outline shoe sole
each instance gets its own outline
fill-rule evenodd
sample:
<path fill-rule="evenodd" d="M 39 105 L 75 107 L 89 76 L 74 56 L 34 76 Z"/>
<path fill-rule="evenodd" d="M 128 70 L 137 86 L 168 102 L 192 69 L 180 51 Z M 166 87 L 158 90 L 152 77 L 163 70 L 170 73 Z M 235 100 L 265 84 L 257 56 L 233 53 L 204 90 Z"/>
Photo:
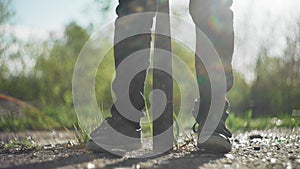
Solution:
<path fill-rule="evenodd" d="M 219 135 L 211 135 L 205 142 L 201 143 L 198 142 L 197 145 L 200 150 L 204 152 L 210 153 L 214 153 L 223 154 L 230 152 L 232 148 L 232 146 L 229 140 Z"/>
<path fill-rule="evenodd" d="M 86 149 L 92 151 L 96 153 L 108 153 L 116 155 L 125 155 L 125 153 L 140 149 L 142 147 L 141 143 L 130 144 L 124 145 L 117 145 L 119 146 L 114 145 L 110 145 L 98 144 L 91 140 L 86 143 Z"/>

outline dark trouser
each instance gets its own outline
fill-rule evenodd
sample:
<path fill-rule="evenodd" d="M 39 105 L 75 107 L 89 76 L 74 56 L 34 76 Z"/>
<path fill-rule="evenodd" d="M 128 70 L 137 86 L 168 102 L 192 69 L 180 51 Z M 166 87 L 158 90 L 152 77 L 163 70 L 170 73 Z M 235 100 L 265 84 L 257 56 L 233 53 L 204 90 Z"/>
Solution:
<path fill-rule="evenodd" d="M 190 0 L 190 12 L 197 27 L 203 31 L 211 41 L 218 53 L 224 66 L 227 83 L 227 91 L 231 88 L 233 79 L 231 63 L 233 50 L 233 15 L 230 9 L 232 2 L 231 0 Z M 119 5 L 116 10 L 118 17 L 115 22 L 115 42 L 118 42 L 121 38 L 121 34 L 125 34 L 134 31 L 139 31 L 143 30 L 148 31 L 151 29 L 154 15 L 152 16 L 142 18 L 144 24 L 139 24 L 141 20 L 138 18 L 130 20 L 129 22 L 123 23 L 120 18 L 127 15 L 143 12 L 156 12 L 156 0 L 119 0 Z M 122 99 L 127 99 L 128 94 L 133 106 L 138 110 L 142 110 L 145 105 L 142 94 L 144 93 L 144 84 L 147 71 L 145 70 L 139 73 L 132 79 L 124 79 L 122 75 L 123 72 L 116 72 L 116 76 L 112 88 L 116 95 L 116 101 L 122 102 Z M 137 51 L 147 49 L 148 51 L 146 55 L 141 55 L 139 60 L 134 64 L 145 64 L 149 66 L 150 63 L 149 58 L 150 54 L 151 34 L 143 34 L 127 38 L 118 43 L 115 43 L 114 50 L 115 63 L 116 69 L 121 62 L 127 57 Z M 206 71 L 200 60 L 196 56 L 196 68 L 198 83 L 201 95 L 200 112 L 196 118 L 198 122 L 206 118 L 210 105 L 210 85 L 208 76 Z M 123 84 L 123 82 L 130 80 L 129 93 L 117 92 L 119 86 Z M 122 110 L 117 110 L 114 104 L 111 109 L 112 116 L 120 116 Z M 133 115 L 135 116 L 134 121 L 138 121 L 143 115 L 142 113 Z M 197 48 L 201 48 L 201 43 L 200 45 L 197 40 Z"/>
<path fill-rule="evenodd" d="M 227 92 L 232 88 L 233 83 L 233 79 L 232 66 L 231 64 L 234 47 L 233 17 L 233 14 L 229 7 L 232 5 L 232 0 L 190 0 L 190 13 L 196 26 L 206 35 L 214 46 L 220 57 L 225 73 L 226 78 Z M 199 112 L 197 117 L 195 117 L 197 122 L 201 124 L 206 118 L 210 107 L 211 99 L 211 86 L 208 74 L 203 64 L 200 60 L 199 57 L 195 57 L 195 63 L 197 79 L 201 100 L 199 107 Z M 199 37 L 197 35 L 196 48 L 197 51 L 206 50 L 201 48 Z M 227 117 L 226 111 L 224 111 L 223 119 L 225 120 Z M 227 109 L 230 103 L 226 100 L 226 104 L 225 109 Z M 203 57 L 209 57 L 208 55 Z M 223 97 L 226 99 L 226 96 Z"/>

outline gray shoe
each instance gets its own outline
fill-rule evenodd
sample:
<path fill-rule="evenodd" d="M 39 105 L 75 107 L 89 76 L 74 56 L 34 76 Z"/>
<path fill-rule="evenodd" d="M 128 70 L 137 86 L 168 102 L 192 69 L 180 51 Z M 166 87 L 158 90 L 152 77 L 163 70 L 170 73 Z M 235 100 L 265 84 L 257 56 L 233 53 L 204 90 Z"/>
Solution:
<path fill-rule="evenodd" d="M 232 136 L 229 130 L 228 130 L 225 125 L 224 128 L 226 128 L 226 130 L 221 130 L 217 128 L 211 135 L 203 133 L 201 133 L 201 138 L 200 135 L 201 130 L 196 130 L 194 124 L 193 129 L 194 131 L 198 133 L 197 146 L 200 150 L 205 152 L 210 153 L 224 154 L 230 152 L 232 148 L 232 145 L 229 138 Z M 224 131 L 221 133 L 217 132 L 219 131 Z"/>
<path fill-rule="evenodd" d="M 201 141 L 205 138 L 200 138 L 198 134 L 197 145 L 197 146 L 200 150 L 205 152 L 210 153 L 224 154 L 230 152 L 232 148 L 232 145 L 228 137 L 225 136 L 221 134 L 215 132 L 204 142 Z"/>
<path fill-rule="evenodd" d="M 203 120 L 198 123 L 198 122 L 195 123 L 193 127 L 193 131 L 197 133 L 198 133 L 197 146 L 200 150 L 210 153 L 224 154 L 230 152 L 232 148 L 232 143 L 231 145 L 230 139 L 232 136 L 232 134 L 228 129 L 225 124 L 225 122 L 228 116 L 228 112 L 225 110 L 227 110 L 229 106 L 229 102 L 227 100 L 226 103 L 222 117 L 216 129 L 212 133 L 211 135 L 206 134 L 205 135 L 205 131 L 201 131 L 202 128 L 205 121 L 205 119 L 200 119 Z M 200 100 L 196 98 L 193 114 L 197 113 L 194 111 L 199 110 L 199 104 Z M 201 136 L 201 139 L 200 136 L 200 132 L 204 132 Z"/>
<path fill-rule="evenodd" d="M 225 123 L 221 121 L 215 131 L 210 135 L 202 134 L 200 138 L 201 127 L 198 128 L 200 129 L 196 129 L 196 125 L 199 123 L 195 123 L 193 127 L 194 132 L 198 133 L 197 146 L 201 151 L 204 151 L 210 153 L 224 154 L 230 152 L 232 148 L 232 145 L 229 138 L 233 137 L 232 136 L 231 132 L 229 131 L 225 125 Z M 205 140 L 204 142 L 202 141 Z"/>
<path fill-rule="evenodd" d="M 97 128 L 91 133 L 91 140 L 88 141 L 85 148 L 94 152 L 107 152 L 115 154 L 121 154 L 141 148 L 141 142 L 140 138 L 141 134 L 141 130 L 140 125 L 119 117 L 109 117 Z"/>

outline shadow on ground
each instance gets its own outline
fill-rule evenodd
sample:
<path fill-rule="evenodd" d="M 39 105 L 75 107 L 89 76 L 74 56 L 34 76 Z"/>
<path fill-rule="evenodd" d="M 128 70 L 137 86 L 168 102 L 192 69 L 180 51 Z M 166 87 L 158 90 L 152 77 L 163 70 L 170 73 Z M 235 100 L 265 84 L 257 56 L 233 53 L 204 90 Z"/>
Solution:
<path fill-rule="evenodd" d="M 32 169 L 30 168 L 35 169 L 33 168 L 40 169 L 47 169 L 58 168 L 68 166 L 74 166 L 78 165 L 79 166 L 82 164 L 98 159 L 104 159 L 111 160 L 116 158 L 118 158 L 111 155 L 104 154 L 86 153 L 82 153 L 80 154 L 72 155 L 68 157 L 60 157 L 53 160 L 47 161 L 37 162 L 14 166 L 8 167 L 5 168 L 8 169 Z"/>
<path fill-rule="evenodd" d="M 66 157 L 58 157 L 51 160 L 38 160 L 24 164 L 9 165 L 6 169 L 21 169 L 25 168 L 27 169 L 34 168 L 39 169 L 62 168 L 66 167 L 83 168 L 140 168 L 186 168 L 195 169 L 212 160 L 216 160 L 225 156 L 221 155 L 213 155 L 205 154 L 198 152 L 194 152 L 186 153 L 173 151 L 169 153 L 155 157 L 138 159 L 134 158 L 118 157 L 105 153 L 95 153 L 79 150 L 80 154 L 74 150 L 67 152 L 71 154 Z M 26 154 L 27 157 L 21 154 L 15 156 L 15 158 L 32 158 L 33 154 Z M 74 154 L 71 152 L 74 151 Z"/>
<path fill-rule="evenodd" d="M 219 159 L 224 157 L 224 155 L 220 155 L 204 154 L 200 152 L 190 152 L 192 153 L 182 155 L 182 153 L 174 152 L 172 152 L 167 154 L 158 156 L 156 157 L 141 159 L 126 159 L 126 160 L 111 164 L 112 165 L 107 165 L 106 168 L 117 168 L 122 167 L 127 168 L 156 168 L 171 169 L 182 168 L 197 169 L 210 161 Z"/>

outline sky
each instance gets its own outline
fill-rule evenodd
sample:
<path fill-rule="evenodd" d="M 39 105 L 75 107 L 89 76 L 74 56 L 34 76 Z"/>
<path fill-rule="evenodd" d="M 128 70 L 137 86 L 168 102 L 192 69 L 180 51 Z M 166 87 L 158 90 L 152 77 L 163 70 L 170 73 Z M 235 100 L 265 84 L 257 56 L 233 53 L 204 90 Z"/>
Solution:
<path fill-rule="evenodd" d="M 300 0 L 236 0 L 232 8 L 235 14 L 234 24 L 236 37 L 235 40 L 235 48 L 233 64 L 235 68 L 239 70 L 243 70 L 243 67 L 253 67 L 248 71 L 252 71 L 257 57 L 257 52 L 263 47 L 270 49 L 269 54 L 276 57 L 283 55 L 283 51 L 286 46 L 286 37 L 295 37 L 295 29 L 297 29 L 297 21 L 300 25 Z M 251 73 L 248 75 L 253 76 Z M 298 32 L 299 35 L 299 29 Z"/>
<path fill-rule="evenodd" d="M 40 29 L 46 30 L 48 31 L 57 29 L 64 26 L 68 21 L 72 20 L 76 20 L 82 24 L 86 24 L 83 13 L 84 12 L 84 8 L 87 4 L 88 1 L 78 0 L 42 0 L 44 1 L 36 0 L 13 0 L 13 6 L 16 12 L 17 22 L 18 25 L 24 25 L 35 28 Z"/>
<path fill-rule="evenodd" d="M 247 69 L 255 64 L 255 59 L 259 50 L 263 46 L 270 48 L 270 54 L 274 56 L 280 56 L 286 45 L 285 36 L 292 36 L 296 26 L 296 22 L 300 20 L 300 0 L 234 0 L 232 8 L 234 14 L 235 42 L 235 50 L 234 54 L 233 65 L 236 70 L 244 72 L 251 80 L 251 69 Z M 113 0 L 109 11 L 110 15 L 103 22 L 99 21 L 101 18 L 92 0 L 14 0 L 12 4 L 16 14 L 13 24 L 9 25 L 4 25 L 8 30 L 13 32 L 19 37 L 25 39 L 32 37 L 40 39 L 47 39 L 49 32 L 56 32 L 58 36 L 62 36 L 64 25 L 73 20 L 77 21 L 81 25 L 86 26 L 91 22 L 100 27 L 105 22 L 113 21 L 116 16 L 114 10 L 117 4 L 117 0 Z M 187 10 L 189 0 L 171 0 L 172 11 L 178 13 L 183 17 L 191 21 L 190 17 Z"/>
<path fill-rule="evenodd" d="M 22 32 L 20 36 L 25 39 L 30 37 L 33 32 L 36 38 L 40 38 L 43 39 L 47 38 L 47 34 L 50 32 L 63 32 L 64 26 L 69 22 L 74 20 L 81 25 L 85 26 L 91 22 L 97 16 L 96 9 L 88 10 L 88 8 L 91 4 L 93 0 L 30 0 L 13 0 L 12 6 L 16 13 L 14 19 L 13 26 L 16 30 Z M 91 12 L 93 16 L 89 16 Z M 37 32 L 39 36 L 36 37 Z"/>

